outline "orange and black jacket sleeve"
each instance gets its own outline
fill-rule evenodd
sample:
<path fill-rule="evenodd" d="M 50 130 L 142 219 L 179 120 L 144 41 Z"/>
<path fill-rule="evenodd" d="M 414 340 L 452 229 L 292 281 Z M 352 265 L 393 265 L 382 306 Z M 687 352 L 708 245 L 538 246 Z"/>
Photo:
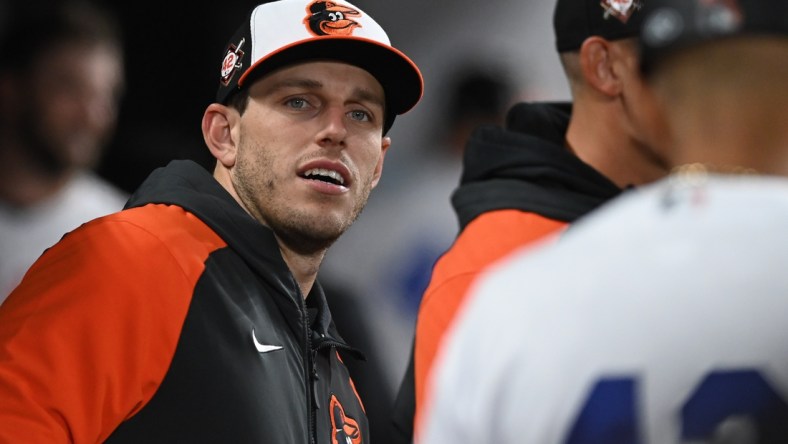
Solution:
<path fill-rule="evenodd" d="M 416 424 L 418 424 L 419 412 L 423 409 L 429 382 L 429 376 L 445 335 L 453 323 L 466 298 L 469 289 L 481 272 L 493 263 L 518 249 L 563 229 L 567 223 L 550 219 L 531 212 L 507 209 L 488 212 L 473 220 L 458 237 L 453 245 L 436 263 L 430 283 L 422 299 L 416 326 L 414 364 L 416 403 Z"/>
<path fill-rule="evenodd" d="M 149 206 L 137 208 L 96 220 L 67 235 L 37 261 L 17 288 L 0 308 L 0 443 L 92 443 L 104 441 L 120 423 L 140 410 L 157 390 L 170 364 L 190 302 L 194 286 L 204 267 L 204 258 L 224 243 L 208 227 L 179 207 L 160 206 L 159 211 L 151 212 Z M 148 229 L 157 225 L 156 236 Z"/>

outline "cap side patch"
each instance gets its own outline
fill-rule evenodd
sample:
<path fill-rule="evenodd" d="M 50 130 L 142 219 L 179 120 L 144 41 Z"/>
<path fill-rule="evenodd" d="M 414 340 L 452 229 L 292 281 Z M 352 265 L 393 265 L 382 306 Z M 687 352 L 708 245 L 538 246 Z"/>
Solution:
<path fill-rule="evenodd" d="M 221 81 L 223 85 L 227 86 L 235 73 L 238 70 L 243 66 L 242 60 L 244 55 L 243 46 L 245 43 L 245 38 L 242 38 L 236 47 L 235 43 L 230 45 L 223 60 L 221 68 Z"/>
<path fill-rule="evenodd" d="M 634 13 L 636 11 L 642 9 L 642 2 L 639 0 L 602 0 L 600 4 L 604 11 L 604 18 L 607 19 L 613 17 L 626 24 Z"/>

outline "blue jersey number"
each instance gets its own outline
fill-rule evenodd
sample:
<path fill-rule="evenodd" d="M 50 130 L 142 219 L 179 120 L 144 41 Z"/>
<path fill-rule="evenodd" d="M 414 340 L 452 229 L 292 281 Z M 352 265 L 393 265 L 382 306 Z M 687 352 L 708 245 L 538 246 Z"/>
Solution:
<path fill-rule="evenodd" d="M 788 405 L 757 371 L 737 371 L 714 372 L 705 377 L 692 393 L 680 412 L 681 422 L 681 438 L 685 440 L 706 440 L 712 438 L 717 427 L 727 419 L 736 416 L 747 416 L 758 428 L 759 442 L 766 443 L 788 442 Z M 622 444 L 640 444 L 642 440 L 639 431 L 639 422 L 637 404 L 638 390 L 636 378 L 617 378 L 599 380 L 591 391 L 570 432 L 566 444 L 586 444 L 599 443 Z"/>

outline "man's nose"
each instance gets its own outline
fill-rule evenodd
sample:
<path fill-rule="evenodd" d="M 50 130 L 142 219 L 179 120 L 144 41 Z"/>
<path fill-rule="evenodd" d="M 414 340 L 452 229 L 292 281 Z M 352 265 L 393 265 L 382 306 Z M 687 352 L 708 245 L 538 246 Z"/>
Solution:
<path fill-rule="evenodd" d="M 318 137 L 322 144 L 328 143 L 335 144 L 344 145 L 345 139 L 347 135 L 347 116 L 344 107 L 334 106 L 326 108 L 321 118 L 322 127 Z"/>

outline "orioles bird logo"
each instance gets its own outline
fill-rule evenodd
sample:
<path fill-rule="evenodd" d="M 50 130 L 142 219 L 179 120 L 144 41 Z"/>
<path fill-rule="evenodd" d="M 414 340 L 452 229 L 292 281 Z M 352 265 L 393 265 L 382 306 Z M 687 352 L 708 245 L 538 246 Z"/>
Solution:
<path fill-rule="evenodd" d="M 311 33 L 318 36 L 335 35 L 351 35 L 356 27 L 362 27 L 359 23 L 348 17 L 361 17 L 360 12 L 347 6 L 339 5 L 331 1 L 323 0 L 315 0 L 307 6 L 307 16 L 304 21 Z"/>
<path fill-rule="evenodd" d="M 361 432 L 357 422 L 352 418 L 345 415 L 344 409 L 335 395 L 332 395 L 330 402 L 330 413 L 332 428 L 332 444 L 362 444 L 362 439 Z"/>

